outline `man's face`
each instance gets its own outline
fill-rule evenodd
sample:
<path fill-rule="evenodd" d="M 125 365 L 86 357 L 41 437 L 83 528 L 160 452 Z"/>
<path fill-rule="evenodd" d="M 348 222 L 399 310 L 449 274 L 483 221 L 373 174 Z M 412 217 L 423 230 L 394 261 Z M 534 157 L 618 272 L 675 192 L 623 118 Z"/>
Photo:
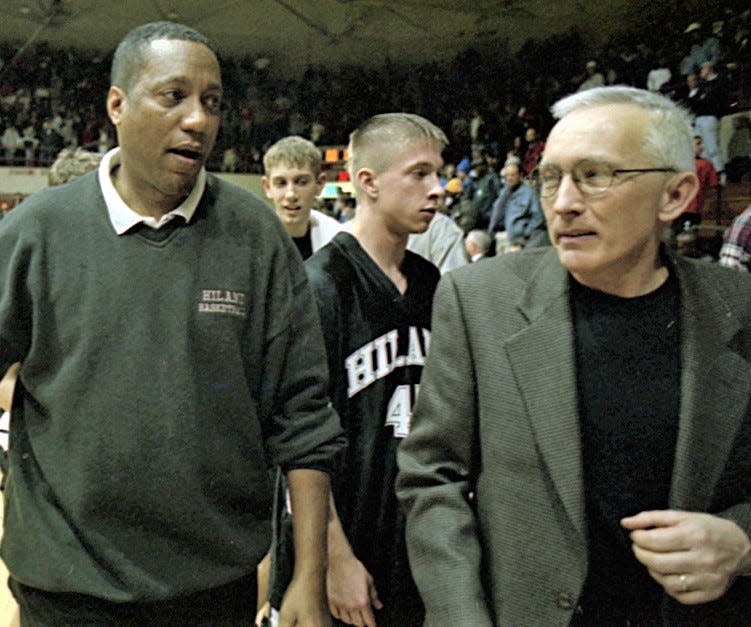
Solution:
<path fill-rule="evenodd" d="M 697 137 L 698 138 L 694 138 L 694 153 L 696 157 L 697 157 L 701 156 L 703 149 L 703 144 L 702 139 Z"/>
<path fill-rule="evenodd" d="M 521 176 L 519 166 L 515 164 L 508 164 L 504 169 L 504 177 L 508 186 L 513 188 L 518 185 L 521 181 Z"/>
<path fill-rule="evenodd" d="M 309 167 L 301 167 L 290 164 L 279 164 L 272 167 L 268 173 L 262 178 L 262 185 L 267 196 L 272 202 L 276 212 L 289 234 L 294 237 L 303 236 L 307 231 L 311 212 L 316 196 L 320 194 L 325 177 L 323 173 L 317 176 L 313 172 Z"/>
<path fill-rule="evenodd" d="M 122 165 L 116 173 L 115 185 L 126 202 L 139 213 L 166 212 L 180 204 L 194 186 L 197 176 L 211 153 L 219 127 L 222 90 L 219 64 L 214 54 L 204 45 L 198 42 L 175 40 L 158 40 L 151 43 L 146 53 L 146 61 L 137 81 L 128 94 L 118 87 L 111 86 L 107 101 L 108 113 L 117 130 Z"/>
<path fill-rule="evenodd" d="M 426 231 L 444 196 L 444 191 L 440 184 L 439 171 L 443 164 L 441 153 L 441 146 L 437 141 L 426 139 L 405 143 L 399 150 L 393 150 L 394 157 L 384 170 L 374 175 L 373 181 L 377 189 L 376 207 L 387 228 L 394 233 L 402 235 Z"/>
<path fill-rule="evenodd" d="M 557 123 L 548 138 L 541 167 L 555 166 L 564 172 L 560 187 L 554 196 L 541 199 L 551 240 L 563 265 L 579 280 L 591 286 L 620 279 L 632 272 L 642 272 L 655 263 L 659 242 L 660 222 L 658 217 L 661 204 L 666 201 L 665 185 L 671 175 L 666 173 L 622 174 L 616 175 L 610 188 L 596 195 L 585 197 L 575 185 L 570 174 L 571 168 L 583 161 L 600 161 L 615 169 L 662 167 L 670 164 L 652 162 L 642 155 L 643 129 L 647 127 L 648 117 L 646 112 L 632 105 L 607 105 L 583 109 L 570 114 Z"/>

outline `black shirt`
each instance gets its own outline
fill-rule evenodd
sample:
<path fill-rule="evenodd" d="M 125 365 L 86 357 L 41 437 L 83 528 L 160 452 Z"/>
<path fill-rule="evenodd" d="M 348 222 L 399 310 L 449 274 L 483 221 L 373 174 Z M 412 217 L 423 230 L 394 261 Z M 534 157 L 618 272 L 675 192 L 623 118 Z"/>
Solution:
<path fill-rule="evenodd" d="M 663 285 L 651 293 L 635 298 L 622 298 L 587 288 L 572 279 L 571 299 L 575 333 L 584 479 L 588 528 L 589 560 L 588 576 L 580 601 L 584 613 L 577 624 L 640 625 L 661 624 L 658 613 L 663 591 L 633 555 L 628 531 L 621 527 L 619 519 L 646 510 L 667 508 L 678 429 L 680 396 L 680 352 L 679 287 L 672 273 Z"/>

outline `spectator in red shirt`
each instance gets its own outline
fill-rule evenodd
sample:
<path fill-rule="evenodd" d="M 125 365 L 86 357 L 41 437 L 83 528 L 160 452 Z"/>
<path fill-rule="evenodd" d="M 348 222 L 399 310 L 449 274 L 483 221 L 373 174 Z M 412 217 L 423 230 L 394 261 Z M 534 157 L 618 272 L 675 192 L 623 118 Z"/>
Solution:
<path fill-rule="evenodd" d="M 545 142 L 538 137 L 535 127 L 528 127 L 525 134 L 525 139 L 527 143 L 527 148 L 523 160 L 523 172 L 525 177 L 529 177 L 537 166 L 545 146 Z"/>
<path fill-rule="evenodd" d="M 673 223 L 674 232 L 677 233 L 688 224 L 692 226 L 700 224 L 702 220 L 706 194 L 709 189 L 716 187 L 719 183 L 718 175 L 711 161 L 701 156 L 703 149 L 703 145 L 702 138 L 698 135 L 694 137 L 694 149 L 696 169 L 699 185 L 697 193 L 693 201 L 687 206 L 685 210 Z"/>

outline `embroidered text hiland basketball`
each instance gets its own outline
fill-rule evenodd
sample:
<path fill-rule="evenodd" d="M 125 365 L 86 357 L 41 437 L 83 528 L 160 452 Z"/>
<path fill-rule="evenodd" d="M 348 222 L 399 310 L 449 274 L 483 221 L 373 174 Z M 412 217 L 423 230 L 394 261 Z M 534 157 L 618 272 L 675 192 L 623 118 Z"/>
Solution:
<path fill-rule="evenodd" d="M 224 314 L 228 314 L 240 317 L 246 317 L 247 311 L 245 292 L 220 289 L 202 289 L 201 300 L 198 305 L 198 313 Z"/>

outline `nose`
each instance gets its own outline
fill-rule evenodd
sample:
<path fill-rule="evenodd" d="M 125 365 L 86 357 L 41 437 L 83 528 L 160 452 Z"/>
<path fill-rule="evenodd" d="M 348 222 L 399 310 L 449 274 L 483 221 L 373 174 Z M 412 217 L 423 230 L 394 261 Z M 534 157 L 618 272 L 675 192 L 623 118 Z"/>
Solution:
<path fill-rule="evenodd" d="M 548 199 L 548 203 L 552 203 L 551 207 L 554 212 L 559 214 L 573 212 L 580 212 L 581 210 L 583 199 L 581 192 L 575 183 L 571 173 L 565 173 L 562 176 L 558 190 L 552 198 Z"/>
<path fill-rule="evenodd" d="M 206 131 L 209 115 L 200 97 L 196 97 L 186 98 L 184 102 L 185 109 L 182 119 L 182 125 L 183 129 L 195 132 L 202 133 Z"/>
<path fill-rule="evenodd" d="M 430 182 L 431 182 L 432 186 L 429 192 L 429 197 L 439 199 L 445 197 L 445 189 L 441 186 L 440 179 L 437 172 L 432 174 Z"/>
<path fill-rule="evenodd" d="M 284 192 L 285 197 L 289 198 L 293 198 L 297 196 L 295 183 L 291 181 L 286 185 Z"/>

